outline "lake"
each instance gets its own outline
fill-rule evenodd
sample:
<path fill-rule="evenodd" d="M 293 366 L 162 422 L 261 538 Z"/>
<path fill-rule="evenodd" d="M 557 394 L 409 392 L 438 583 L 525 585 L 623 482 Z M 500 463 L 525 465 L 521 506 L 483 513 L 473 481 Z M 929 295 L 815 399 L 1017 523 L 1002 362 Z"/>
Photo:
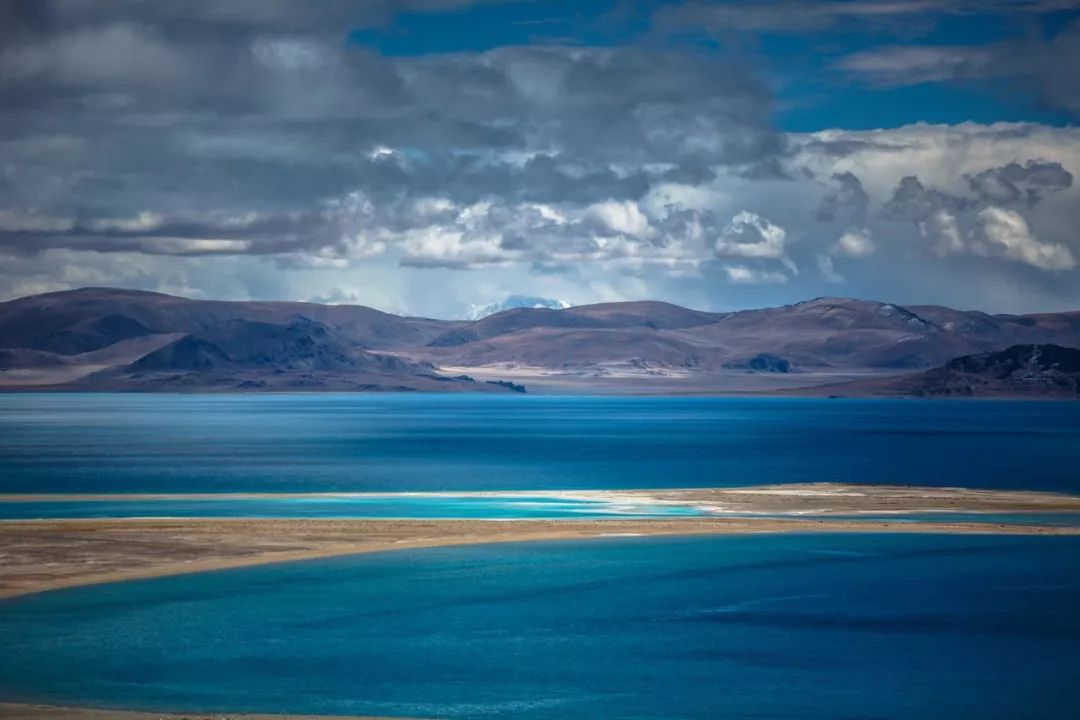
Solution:
<path fill-rule="evenodd" d="M 545 719 L 782 718 L 980 720 L 1073 716 L 1080 698 L 1080 538 L 855 534 L 646 539 L 630 538 L 404 551 L 191 575 L 65 590 L 0 602 L 0 697 L 127 708 Z"/>
<path fill-rule="evenodd" d="M 78 394 L 0 394 L 0 492 L 93 493 L 430 491 L 716 487 L 791 482 L 847 482 L 1080 491 L 1080 403 L 1053 402 L 581 397 L 400 394 L 188 395 Z"/>

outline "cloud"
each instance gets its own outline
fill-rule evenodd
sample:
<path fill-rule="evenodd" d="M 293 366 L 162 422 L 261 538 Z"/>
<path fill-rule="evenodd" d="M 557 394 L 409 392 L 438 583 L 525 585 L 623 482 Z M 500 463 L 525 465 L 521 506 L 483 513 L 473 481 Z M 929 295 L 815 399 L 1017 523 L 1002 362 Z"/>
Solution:
<path fill-rule="evenodd" d="M 851 259 L 865 259 L 873 255 L 876 250 L 872 231 L 865 227 L 851 227 L 844 231 L 839 238 L 822 253 L 817 256 L 816 261 L 820 275 L 827 281 L 831 283 L 839 283 L 844 281 L 844 277 L 836 270 L 834 257 L 841 257 Z"/>
<path fill-rule="evenodd" d="M 868 85 L 887 88 L 938 82 L 965 83 L 985 83 L 991 80 L 996 81 L 998 91 L 1009 91 L 1026 98 L 1036 96 L 1042 104 L 1065 111 L 1075 116 L 1080 114 L 1080 79 L 1072 69 L 1080 63 L 1080 20 L 1076 20 L 1051 38 L 1028 35 L 1023 39 L 976 45 L 925 45 L 881 46 L 843 56 L 835 64 L 835 68 L 856 80 Z M 1075 3 L 1060 2 L 1060 9 L 1077 10 Z M 1018 4 L 1014 7 L 1035 9 L 1036 5 Z"/>
<path fill-rule="evenodd" d="M 356 249 L 355 239 L 349 236 L 350 225 L 357 220 L 358 207 L 345 201 L 337 201 L 318 211 L 287 213 L 209 213 L 201 215 L 161 215 L 147 210 L 131 217 L 115 217 L 84 220 L 0 211 L 0 247 L 22 254 L 35 254 L 59 248 L 109 253 L 141 252 L 150 255 L 267 255 L 334 250 L 337 254 L 347 254 L 350 248 Z"/>
<path fill-rule="evenodd" d="M 559 191 L 599 166 L 546 155 L 520 156 L 511 150 L 469 159 L 416 153 L 412 148 L 373 143 L 355 162 L 366 169 L 361 183 L 292 209 L 239 204 L 234 208 L 173 209 L 164 201 L 121 212 L 62 203 L 57 210 L 28 204 L 0 211 L 0 252 L 5 258 L 0 285 L 9 294 L 75 284 L 112 284 L 107 268 L 115 265 L 115 283 L 208 297 L 326 297 L 332 287 L 360 300 L 413 313 L 464 313 L 470 303 L 525 291 L 586 302 L 600 299 L 597 288 L 621 284 L 621 297 L 661 297 L 701 307 L 786 302 L 828 292 L 1015 310 L 1079 303 L 1067 259 L 1077 257 L 1073 231 L 1080 219 L 1076 185 L 1068 179 L 1080 166 L 1075 129 L 1005 125 L 915 126 L 877 131 L 827 131 L 786 137 L 793 179 L 747 179 L 735 168 L 677 182 L 648 166 L 608 164 L 608 179 L 593 187 L 618 189 L 610 195 Z M 1033 250 L 1020 231 L 980 210 L 993 206 L 1020 215 L 1033 242 L 1059 250 Z M 39 157 L 67 153 L 70 145 L 57 141 L 33 146 Z M 493 188 L 442 183 L 447 178 L 490 178 Z M 521 192 L 524 183 L 552 172 L 562 178 Z M 1003 283 L 1017 289 L 1007 302 L 992 291 Z M 246 275 L 243 285 L 227 278 L 241 269 Z M 832 210 L 830 222 L 819 222 L 823 205 Z M 724 301 L 725 289 L 737 286 L 741 294 Z M 632 176 L 641 184 L 619 184 Z M 817 272 L 794 274 L 806 266 Z"/>
<path fill-rule="evenodd" d="M 1031 209 L 1048 196 L 1071 187 L 1073 176 L 1057 162 L 1029 160 L 1023 164 L 1013 162 L 963 176 L 975 197 L 963 196 L 928 188 L 914 176 L 904 177 L 882 209 L 883 215 L 891 220 L 913 222 L 919 229 L 921 234 L 932 241 L 934 250 L 941 256 L 966 252 L 994 255 L 1025 263 L 1044 270 L 1072 269 L 1072 253 L 1066 245 L 1039 242 L 1031 232 L 1024 217 L 1016 211 L 1001 208 L 1001 204 L 1020 203 Z"/>
<path fill-rule="evenodd" d="M 817 219 L 825 223 L 836 219 L 838 215 L 846 215 L 850 219 L 858 220 L 865 216 L 869 198 L 859 178 L 850 171 L 834 173 L 831 178 L 831 187 L 819 206 L 817 213 Z"/>
<path fill-rule="evenodd" d="M 968 247 L 959 225 L 958 213 L 967 211 L 971 206 L 967 200 L 936 190 L 927 188 L 914 176 L 907 176 L 901 179 L 892 196 L 883 207 L 883 216 L 897 222 L 907 221 L 915 224 L 923 237 L 930 239 L 936 252 L 940 255 L 963 252 Z"/>
<path fill-rule="evenodd" d="M 981 222 L 980 235 L 984 245 L 979 248 L 1044 270 L 1055 271 L 1071 270 L 1077 266 L 1077 260 L 1069 248 L 1062 244 L 1044 243 L 1035 238 L 1023 217 L 1017 212 L 999 207 L 986 207 L 978 212 L 978 218 Z"/>
<path fill-rule="evenodd" d="M 881 87 L 896 87 L 998 74 L 995 64 L 995 55 L 991 49 L 980 47 L 950 46 L 886 46 L 845 56 L 836 63 L 835 67 L 856 77 L 865 83 Z"/>
<path fill-rule="evenodd" d="M 875 247 L 871 231 L 866 228 L 851 228 L 843 233 L 830 250 L 833 254 L 853 258 L 864 258 L 874 253 Z"/>
<path fill-rule="evenodd" d="M 975 174 L 965 175 L 972 191 L 985 201 L 1001 204 L 1022 202 L 1031 208 L 1048 195 L 1068 188 L 1072 185 L 1073 177 L 1060 163 L 1032 160 L 1028 160 L 1024 165 L 1014 162 L 995 168 L 991 168 Z"/>
<path fill-rule="evenodd" d="M 750 258 L 787 260 L 785 252 L 787 233 L 784 229 L 755 213 L 744 210 L 735 215 L 723 230 L 714 247 L 716 256 L 722 258 Z"/>
<path fill-rule="evenodd" d="M 656 15 L 655 22 L 659 28 L 671 31 L 702 30 L 713 33 L 744 31 L 773 32 L 802 32 L 829 29 L 838 26 L 886 26 L 894 24 L 907 31 L 911 29 L 911 20 L 936 18 L 945 15 L 1020 15 L 1076 8 L 1072 0 L 1037 0 L 1030 2 L 1015 2 L 1007 0 L 854 0 L 839 2 L 832 0 L 696 0 L 663 7 Z"/>
<path fill-rule="evenodd" d="M 783 153 L 783 137 L 771 127 L 771 92 L 751 71 L 713 53 L 635 47 L 505 46 L 482 52 L 387 56 L 350 40 L 352 29 L 382 24 L 398 13 L 440 11 L 475 4 L 464 0 L 326 1 L 317 8 L 276 0 L 161 4 L 119 0 L 104 7 L 80 0 L 8 6 L 0 62 L 0 102 L 5 107 L 0 147 L 0 250 L 23 256 L 70 257 L 57 251 L 178 257 L 267 257 L 280 269 L 340 269 L 375 260 L 415 267 L 469 269 L 518 265 L 556 269 L 581 261 L 615 264 L 632 273 L 645 265 L 693 267 L 712 256 L 707 240 L 689 236 L 676 207 L 645 212 L 639 204 L 655 187 L 706 185 L 727 168 L 740 169 Z"/>
<path fill-rule="evenodd" d="M 773 93 L 754 65 L 706 42 L 646 42 L 598 47 L 563 45 L 500 46 L 477 52 L 386 54 L 360 40 L 382 34 L 351 31 L 387 23 L 398 13 L 434 12 L 470 5 L 466 0 L 295 3 L 282 0 L 171 3 L 68 1 L 0 4 L 0 295 L 80 284 L 119 284 L 211 297 L 340 297 L 410 312 L 457 314 L 472 304 L 515 293 L 590 300 L 658 297 L 705 307 L 787 302 L 821 293 L 824 281 L 843 284 L 831 292 L 998 307 L 1080 304 L 1080 282 L 1066 260 L 1077 257 L 1080 198 L 1071 177 L 1080 170 L 1080 129 L 1029 124 L 914 125 L 877 130 L 782 133 L 775 128 Z M 667 4 L 657 19 L 673 31 L 785 30 L 801 23 L 839 31 L 871 29 L 877 37 L 942 14 L 974 13 L 984 2 L 825 3 L 816 1 Z M 1058 68 L 1042 50 L 1009 58 L 990 47 L 994 68 L 915 53 L 906 71 L 951 82 L 983 79 L 1009 59 L 1017 69 L 995 77 L 1027 84 L 1055 107 L 1069 103 L 1071 28 L 1054 38 Z M 871 82 L 868 67 L 840 71 Z M 1008 16 L 1007 3 L 994 3 L 989 12 Z"/>
<path fill-rule="evenodd" d="M 290 0 L 187 0 L 182 3 L 149 3 L 142 0 L 117 0 L 103 5 L 93 0 L 17 0 L 6 4 L 0 17 L 11 34 L 36 34 L 59 31 L 92 23 L 106 23 L 120 20 L 149 25 L 168 25 L 184 31 L 195 29 L 210 34 L 254 32 L 264 33 L 324 30 L 329 27 L 371 27 L 384 25 L 400 14 L 439 12 L 483 4 L 492 0 L 348 0 L 320 0 L 318 4 L 297 3 Z"/>
<path fill-rule="evenodd" d="M 613 232 L 639 237 L 647 235 L 650 229 L 648 218 L 644 215 L 635 202 L 631 201 L 608 201 L 589 206 L 586 211 L 586 215 L 599 223 L 604 228 Z"/>
<path fill-rule="evenodd" d="M 788 276 L 782 272 L 757 269 L 739 264 L 724 264 L 722 268 L 729 281 L 736 284 L 781 284 L 788 282 Z"/>
<path fill-rule="evenodd" d="M 36 207 L 59 214 L 127 215 L 149 208 L 161 214 L 217 210 L 303 209 L 325 198 L 359 189 L 379 201 L 447 192 L 460 202 L 477 202 L 492 194 L 522 202 L 635 200 L 660 182 L 707 182 L 720 168 L 751 166 L 783 152 L 783 139 L 771 126 L 771 94 L 752 74 L 715 55 L 634 48 L 504 47 L 481 53 L 388 57 L 325 35 L 253 37 L 225 43 L 199 24 L 171 29 L 127 24 L 68 28 L 54 35 L 27 37 L 4 47 L 0 71 L 0 102 L 5 108 L 5 131 L 0 143 L 0 207 Z M 379 148 L 395 149 L 394 155 L 376 153 Z"/>
<path fill-rule="evenodd" d="M 844 281 L 844 277 L 836 271 L 832 256 L 828 254 L 822 254 L 817 257 L 818 269 L 820 274 L 827 282 L 834 283 L 839 283 Z"/>

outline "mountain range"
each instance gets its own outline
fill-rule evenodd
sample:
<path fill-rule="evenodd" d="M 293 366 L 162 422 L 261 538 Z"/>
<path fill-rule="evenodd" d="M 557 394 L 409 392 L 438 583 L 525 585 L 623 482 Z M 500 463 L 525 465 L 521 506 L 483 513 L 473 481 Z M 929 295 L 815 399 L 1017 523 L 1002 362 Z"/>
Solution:
<path fill-rule="evenodd" d="M 441 320 L 393 315 L 363 306 L 284 302 L 194 300 L 151 292 L 102 288 L 87 288 L 21 298 L 0 304 L 0 389 L 129 390 L 416 390 L 509 392 L 523 389 L 566 392 L 777 392 L 810 387 L 825 393 L 843 385 L 855 394 L 892 394 L 899 391 L 883 381 L 945 367 L 958 358 L 1003 351 L 1014 346 L 1080 347 L 1080 312 L 998 315 L 933 306 L 907 306 L 844 298 L 821 298 L 775 308 L 714 313 L 653 301 L 610 303 L 562 308 L 516 307 L 475 320 Z M 968 384 L 976 395 L 982 386 Z"/>

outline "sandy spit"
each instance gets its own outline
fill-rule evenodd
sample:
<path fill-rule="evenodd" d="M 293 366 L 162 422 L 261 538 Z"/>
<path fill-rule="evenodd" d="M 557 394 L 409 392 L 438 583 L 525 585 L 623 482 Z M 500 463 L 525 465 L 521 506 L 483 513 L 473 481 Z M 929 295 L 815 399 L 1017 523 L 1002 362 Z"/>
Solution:
<path fill-rule="evenodd" d="M 800 518 L 689 517 L 656 519 L 544 520 L 420 520 L 148 519 L 13 521 L 0 523 L 0 599 L 38 592 L 103 583 L 373 552 L 431 547 L 529 541 L 585 539 L 621 535 L 665 536 L 682 535 L 721 535 L 770 532 L 862 532 L 1080 535 L 1080 528 L 987 523 L 928 523 Z"/>

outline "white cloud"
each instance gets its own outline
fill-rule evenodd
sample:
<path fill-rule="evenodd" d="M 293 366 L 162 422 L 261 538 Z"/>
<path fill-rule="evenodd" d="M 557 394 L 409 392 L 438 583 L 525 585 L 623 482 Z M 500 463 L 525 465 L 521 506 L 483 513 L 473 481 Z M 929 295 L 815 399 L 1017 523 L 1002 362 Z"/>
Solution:
<path fill-rule="evenodd" d="M 854 259 L 864 259 L 873 255 L 876 249 L 873 239 L 872 231 L 868 228 L 849 228 L 832 244 L 827 248 L 826 252 L 819 254 L 816 259 L 819 272 L 822 278 L 831 283 L 838 283 L 843 282 L 844 278 L 835 268 L 834 257 L 842 257 Z"/>
<path fill-rule="evenodd" d="M 113 232 L 132 233 L 149 231 L 159 228 L 166 218 L 158 214 L 150 211 L 143 211 L 134 217 L 128 218 L 105 218 L 89 222 L 88 227 L 95 232 L 104 233 Z"/>
<path fill-rule="evenodd" d="M 919 223 L 919 229 L 923 236 L 930 238 L 934 241 L 934 250 L 941 256 L 963 252 L 968 247 L 955 215 L 943 209 L 938 208 L 929 217 Z"/>
<path fill-rule="evenodd" d="M 781 284 L 788 282 L 788 276 L 782 272 L 762 270 L 739 264 L 724 264 L 722 268 L 730 282 L 738 284 Z"/>
<path fill-rule="evenodd" d="M 758 258 L 781 259 L 785 258 L 785 246 L 787 234 L 784 229 L 756 213 L 744 210 L 735 215 L 724 229 L 721 235 L 715 242 L 714 249 L 717 257 L 738 258 Z"/>
<path fill-rule="evenodd" d="M 1064 245 L 1040 242 L 1032 233 L 1026 221 L 1018 212 L 992 206 L 982 209 L 977 215 L 982 224 L 982 236 L 991 252 L 1012 260 L 1020 261 L 1041 269 L 1055 271 L 1071 270 L 1077 266 L 1077 260 L 1069 248 Z"/>
<path fill-rule="evenodd" d="M 872 233 L 868 228 L 853 228 L 844 232 L 831 249 L 832 253 L 852 258 L 864 258 L 873 254 L 875 250 Z"/>
<path fill-rule="evenodd" d="M 837 67 L 852 74 L 869 83 L 882 86 L 901 86 L 995 73 L 995 58 L 993 53 L 983 48 L 956 46 L 892 46 L 856 53 L 843 58 L 837 63 Z"/>
<path fill-rule="evenodd" d="M 609 201 L 592 205 L 586 211 L 586 216 L 596 220 L 611 231 L 637 237 L 643 237 L 648 234 L 650 227 L 649 220 L 641 210 L 635 201 Z"/>

